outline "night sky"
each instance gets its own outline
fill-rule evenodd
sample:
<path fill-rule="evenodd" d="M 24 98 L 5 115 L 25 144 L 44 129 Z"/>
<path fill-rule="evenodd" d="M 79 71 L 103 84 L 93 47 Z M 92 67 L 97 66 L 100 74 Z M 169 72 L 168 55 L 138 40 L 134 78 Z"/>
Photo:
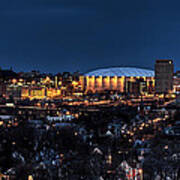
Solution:
<path fill-rule="evenodd" d="M 78 70 L 84 72 L 94 68 L 112 66 L 133 66 L 153 68 L 156 59 L 166 58 L 170 58 L 174 59 L 176 69 L 180 68 L 180 0 L 86 0 L 0 0 L 0 67 L 7 68 L 12 67 L 16 71 L 30 71 L 34 69 L 44 72 L 50 72 L 54 73 L 58 72 L 69 71 L 73 72 Z"/>

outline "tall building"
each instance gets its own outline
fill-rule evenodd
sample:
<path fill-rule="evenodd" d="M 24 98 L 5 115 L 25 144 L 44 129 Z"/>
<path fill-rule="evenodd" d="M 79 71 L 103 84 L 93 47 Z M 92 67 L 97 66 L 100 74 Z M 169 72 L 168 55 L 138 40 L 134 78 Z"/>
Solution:
<path fill-rule="evenodd" d="M 173 81 L 174 69 L 174 65 L 172 60 L 156 60 L 155 69 L 155 92 L 158 93 L 168 93 L 172 92 L 173 88 Z"/>

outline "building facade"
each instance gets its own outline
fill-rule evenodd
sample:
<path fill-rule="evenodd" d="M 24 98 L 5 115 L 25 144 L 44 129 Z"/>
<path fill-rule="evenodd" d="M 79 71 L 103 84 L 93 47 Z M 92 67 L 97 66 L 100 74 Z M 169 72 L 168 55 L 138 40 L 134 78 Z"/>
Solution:
<path fill-rule="evenodd" d="M 87 93 L 92 93 L 108 91 L 115 91 L 120 93 L 141 94 L 146 93 L 150 93 L 150 94 L 154 92 L 155 81 L 154 80 L 154 72 L 155 71 L 151 70 L 136 68 L 132 68 L 124 67 L 126 68 L 118 67 L 116 68 L 110 68 L 100 69 L 86 73 L 80 79 L 82 86 L 86 94 Z"/>
<path fill-rule="evenodd" d="M 176 94 L 180 94 L 180 71 L 178 71 L 174 74 L 173 85 L 173 90 Z"/>
<path fill-rule="evenodd" d="M 174 65 L 172 60 L 156 60 L 155 67 L 155 92 L 159 94 L 166 93 L 171 93 L 173 90 L 173 83 L 174 69 Z"/>

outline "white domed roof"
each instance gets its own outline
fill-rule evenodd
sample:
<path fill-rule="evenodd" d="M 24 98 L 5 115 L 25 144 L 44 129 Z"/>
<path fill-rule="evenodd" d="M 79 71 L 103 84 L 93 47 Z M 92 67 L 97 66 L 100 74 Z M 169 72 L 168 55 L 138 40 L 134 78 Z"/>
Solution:
<path fill-rule="evenodd" d="M 115 67 L 111 68 L 107 68 L 99 69 L 92 71 L 89 72 L 84 75 L 87 76 L 112 76 L 110 77 L 115 76 L 121 77 L 122 76 L 129 77 L 133 76 L 131 77 L 138 77 L 136 76 L 144 77 L 142 76 L 149 77 L 154 77 L 154 71 L 152 70 L 144 69 L 140 68 L 128 67 Z"/>

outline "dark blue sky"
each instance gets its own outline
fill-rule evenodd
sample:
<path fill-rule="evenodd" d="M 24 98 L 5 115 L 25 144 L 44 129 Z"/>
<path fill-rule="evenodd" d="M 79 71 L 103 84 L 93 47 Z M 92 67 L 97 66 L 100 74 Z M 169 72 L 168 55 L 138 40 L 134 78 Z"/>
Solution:
<path fill-rule="evenodd" d="M 180 66 L 180 13 L 179 9 L 180 5 L 180 0 L 136 0 L 0 0 L 0 66 L 4 68 L 12 67 L 17 71 L 29 71 L 33 69 L 38 69 L 42 72 L 51 72 L 74 71 L 78 70 L 82 72 L 95 68 L 107 66 L 137 66 L 153 68 L 155 60 L 161 58 L 173 58 L 175 63 L 176 69 Z"/>

